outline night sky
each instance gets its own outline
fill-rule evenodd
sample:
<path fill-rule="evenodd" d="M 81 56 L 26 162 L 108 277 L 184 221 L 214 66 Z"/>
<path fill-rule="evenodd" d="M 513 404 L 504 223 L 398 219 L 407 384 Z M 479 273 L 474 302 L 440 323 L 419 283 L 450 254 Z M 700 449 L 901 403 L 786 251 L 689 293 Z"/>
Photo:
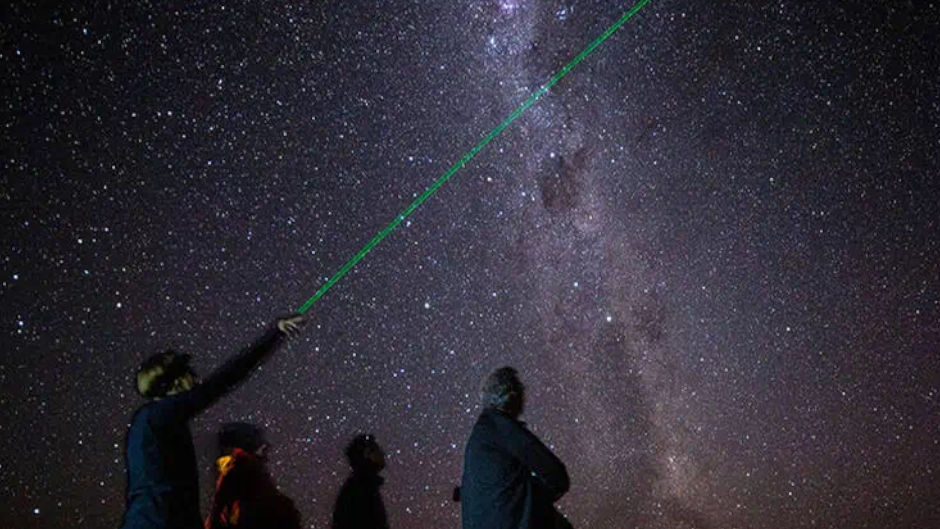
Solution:
<path fill-rule="evenodd" d="M 270 471 L 311 528 L 327 528 L 333 501 L 348 471 L 341 449 L 358 432 L 373 432 L 389 454 L 384 496 L 392 529 L 458 528 L 460 507 L 449 500 L 462 472 L 464 443 L 475 420 L 480 382 L 495 367 L 514 365 L 529 389 L 525 421 L 568 465 L 573 487 L 559 505 L 578 529 L 847 528 L 940 528 L 940 48 L 936 2 L 689 2 L 653 0 L 472 160 L 312 307 L 313 323 L 242 386 L 193 423 L 205 510 L 211 487 L 215 431 L 228 420 L 264 425 L 273 446 Z M 0 234 L 0 495 L 0 527 L 117 527 L 124 507 L 123 436 L 139 398 L 132 379 L 141 359 L 170 347 L 189 353 L 203 376 L 258 335 L 278 316 L 292 312 L 419 194 L 633 4 L 607 1 L 491 0 L 429 2 L 357 1 L 284 5 L 259 2 L 129 2 L 56 8 L 30 1 L 0 8 Z"/>

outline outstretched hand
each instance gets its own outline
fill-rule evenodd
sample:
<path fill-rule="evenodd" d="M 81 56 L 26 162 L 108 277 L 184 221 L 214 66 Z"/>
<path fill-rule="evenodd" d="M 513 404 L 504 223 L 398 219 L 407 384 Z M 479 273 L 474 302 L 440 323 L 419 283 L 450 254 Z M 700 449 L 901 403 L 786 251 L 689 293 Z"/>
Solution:
<path fill-rule="evenodd" d="M 278 318 L 276 325 L 280 332 L 288 336 L 293 336 L 299 333 L 301 328 L 309 319 L 308 317 L 302 314 L 294 314 L 289 316 Z"/>

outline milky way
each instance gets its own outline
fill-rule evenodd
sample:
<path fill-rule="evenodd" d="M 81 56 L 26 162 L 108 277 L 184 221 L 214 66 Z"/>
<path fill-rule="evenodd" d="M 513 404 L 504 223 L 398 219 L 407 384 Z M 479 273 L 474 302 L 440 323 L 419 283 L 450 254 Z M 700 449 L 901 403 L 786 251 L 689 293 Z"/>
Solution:
<path fill-rule="evenodd" d="M 927 2 L 844 8 L 833 3 L 651 2 L 507 128 L 312 307 L 313 324 L 249 380 L 193 423 L 205 504 L 212 487 L 213 433 L 227 420 L 263 424 L 273 445 L 270 471 L 311 528 L 328 528 L 333 500 L 347 473 L 342 446 L 358 432 L 374 432 L 389 454 L 383 493 L 392 528 L 460 527 L 459 507 L 449 499 L 461 475 L 463 446 L 478 411 L 478 384 L 496 366 L 515 365 L 529 390 L 525 421 L 568 464 L 573 486 L 559 506 L 578 528 L 932 527 L 940 525 L 940 325 L 937 183 L 940 161 L 937 5 Z M 199 3 L 166 8 L 135 2 L 98 8 L 16 5 L 2 17 L 2 254 L 0 320 L 5 330 L 0 372 L 1 525 L 23 527 L 117 526 L 124 508 L 124 430 L 139 400 L 130 381 L 141 359 L 170 347 L 190 353 L 203 375 L 257 335 L 275 316 L 295 309 L 433 181 L 632 6 L 614 2 L 491 0 L 450 2 L 350 2 L 302 5 Z"/>

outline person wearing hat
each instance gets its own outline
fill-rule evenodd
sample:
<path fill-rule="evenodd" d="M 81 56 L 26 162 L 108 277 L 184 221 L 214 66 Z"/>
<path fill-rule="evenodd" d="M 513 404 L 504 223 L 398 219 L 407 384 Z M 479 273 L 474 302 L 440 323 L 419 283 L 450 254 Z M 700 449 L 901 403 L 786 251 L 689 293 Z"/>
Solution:
<path fill-rule="evenodd" d="M 278 490 L 266 467 L 268 444 L 260 427 L 251 424 L 238 422 L 225 424 L 219 433 L 220 456 L 216 462 L 218 473 L 216 488 L 204 529 L 224 529 L 228 528 L 251 529 L 276 528 L 281 529 L 301 529 L 301 517 L 292 500 Z"/>
<path fill-rule="evenodd" d="M 126 439 L 127 492 L 122 529 L 195 529 L 203 527 L 199 507 L 198 470 L 189 421 L 248 376 L 255 367 L 277 349 L 287 335 L 296 333 L 306 320 L 301 314 L 278 319 L 275 327 L 266 333 L 249 348 L 229 360 L 199 384 L 196 373 L 189 364 L 190 356 L 171 351 L 153 355 L 142 363 L 137 373 L 137 391 L 149 401 L 135 411 Z"/>

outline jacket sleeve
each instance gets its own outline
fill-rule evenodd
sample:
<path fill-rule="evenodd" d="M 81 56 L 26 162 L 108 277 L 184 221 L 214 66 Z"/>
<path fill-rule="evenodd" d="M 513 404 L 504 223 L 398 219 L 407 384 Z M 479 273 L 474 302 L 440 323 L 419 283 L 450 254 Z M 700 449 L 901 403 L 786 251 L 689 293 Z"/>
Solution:
<path fill-rule="evenodd" d="M 522 424 L 515 420 L 506 418 L 502 439 L 511 455 L 522 462 L 534 475 L 540 483 L 551 495 L 552 501 L 556 501 L 568 491 L 570 485 L 568 473 L 565 466 L 558 457 Z"/>
<path fill-rule="evenodd" d="M 248 376 L 252 370 L 274 351 L 283 342 L 283 335 L 275 328 L 268 331 L 251 346 L 227 361 L 202 382 L 189 391 L 173 396 L 179 411 L 187 417 L 196 415 L 212 404 L 219 398 Z"/>

